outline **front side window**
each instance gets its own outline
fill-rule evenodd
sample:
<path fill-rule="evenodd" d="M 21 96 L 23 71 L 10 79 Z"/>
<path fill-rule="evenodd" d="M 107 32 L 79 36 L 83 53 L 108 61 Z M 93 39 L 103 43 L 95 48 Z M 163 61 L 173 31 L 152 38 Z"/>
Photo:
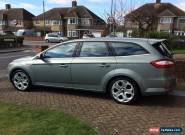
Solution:
<path fill-rule="evenodd" d="M 58 35 L 53 34 L 49 34 L 48 37 L 58 37 Z"/>
<path fill-rule="evenodd" d="M 44 57 L 47 58 L 67 58 L 72 57 L 75 50 L 76 44 L 78 43 L 66 43 L 68 44 L 63 44 L 53 48 L 45 52 Z"/>
<path fill-rule="evenodd" d="M 84 42 L 82 47 L 81 50 L 80 57 L 102 57 L 109 56 L 109 52 L 107 47 L 105 43 L 103 42 Z"/>
<path fill-rule="evenodd" d="M 136 44 L 131 43 L 117 42 L 113 42 L 112 45 L 113 48 L 116 56 L 123 56 L 138 55 L 147 54 L 148 52 L 142 47 Z"/>

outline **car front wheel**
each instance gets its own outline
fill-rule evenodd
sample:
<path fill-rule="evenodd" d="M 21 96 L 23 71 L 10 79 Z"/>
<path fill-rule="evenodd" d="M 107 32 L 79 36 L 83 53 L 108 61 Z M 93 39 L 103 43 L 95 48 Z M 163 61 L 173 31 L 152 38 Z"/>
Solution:
<path fill-rule="evenodd" d="M 27 73 L 22 70 L 19 70 L 15 71 L 12 75 L 11 80 L 15 88 L 20 91 L 27 91 L 31 86 L 31 82 L 30 78 Z"/>
<path fill-rule="evenodd" d="M 134 100 L 135 102 L 137 98 L 138 100 L 139 95 L 139 91 L 138 87 L 136 83 L 130 79 L 125 77 L 122 77 L 115 79 L 110 83 L 109 88 L 109 93 L 112 98 L 117 102 L 123 104 L 130 104 L 134 103 Z"/>

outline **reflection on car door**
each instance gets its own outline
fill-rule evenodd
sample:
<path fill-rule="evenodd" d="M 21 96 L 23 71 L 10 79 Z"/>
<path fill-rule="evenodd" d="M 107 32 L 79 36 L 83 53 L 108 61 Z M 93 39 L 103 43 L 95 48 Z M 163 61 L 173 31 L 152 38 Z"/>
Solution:
<path fill-rule="evenodd" d="M 79 57 L 74 58 L 72 62 L 71 69 L 71 73 L 73 85 L 74 87 L 79 89 L 94 90 L 100 91 L 102 90 L 101 86 L 101 82 L 104 76 L 109 72 L 116 68 L 115 62 L 116 63 L 115 57 L 111 56 L 108 48 L 105 42 L 84 42 L 80 52 Z"/>
<path fill-rule="evenodd" d="M 45 57 L 43 60 L 39 59 L 35 59 L 35 61 L 33 65 L 32 64 L 32 68 L 34 75 L 34 81 L 41 85 L 56 86 L 68 87 L 72 87 L 71 84 L 71 78 L 70 71 L 71 63 L 73 59 L 73 54 L 75 50 L 76 44 L 77 43 L 65 43 L 67 44 L 60 45 L 49 50 L 45 52 L 44 57 Z"/>

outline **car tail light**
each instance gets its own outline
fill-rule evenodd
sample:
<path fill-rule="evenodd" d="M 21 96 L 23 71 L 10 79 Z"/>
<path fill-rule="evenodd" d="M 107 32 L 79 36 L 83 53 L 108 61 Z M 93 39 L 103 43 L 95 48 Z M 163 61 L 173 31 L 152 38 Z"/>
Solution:
<path fill-rule="evenodd" d="M 175 65 L 174 61 L 170 60 L 166 60 L 162 59 L 164 60 L 160 60 L 152 61 L 151 63 L 154 67 L 159 68 L 169 68 L 175 66 Z"/>

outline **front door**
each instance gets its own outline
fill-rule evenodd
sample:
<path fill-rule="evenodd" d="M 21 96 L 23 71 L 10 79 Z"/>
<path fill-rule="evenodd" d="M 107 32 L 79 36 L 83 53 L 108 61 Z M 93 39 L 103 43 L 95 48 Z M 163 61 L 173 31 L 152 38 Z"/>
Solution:
<path fill-rule="evenodd" d="M 71 87 L 71 77 L 70 73 L 71 63 L 73 59 L 73 54 L 75 50 L 76 46 L 76 43 L 67 43 L 55 47 L 48 50 L 43 54 L 43 58 L 41 59 L 35 59 L 35 61 L 33 65 L 32 64 L 32 68 L 34 76 L 34 82 L 41 85 L 56 86 Z"/>

